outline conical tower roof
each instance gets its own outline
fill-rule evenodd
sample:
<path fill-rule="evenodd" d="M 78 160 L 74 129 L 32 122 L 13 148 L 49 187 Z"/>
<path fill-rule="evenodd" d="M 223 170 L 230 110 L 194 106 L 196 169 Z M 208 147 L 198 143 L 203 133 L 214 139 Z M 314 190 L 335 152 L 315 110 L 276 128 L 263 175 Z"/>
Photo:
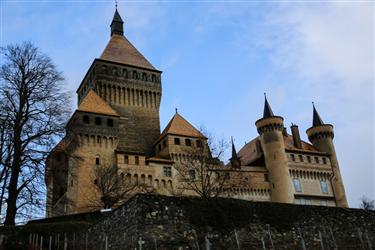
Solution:
<path fill-rule="evenodd" d="M 266 95 L 264 93 L 265 100 L 264 107 L 263 118 L 273 117 L 274 115 L 272 110 L 268 102 Z"/>
<path fill-rule="evenodd" d="M 313 104 L 313 127 L 318 126 L 324 125 L 324 123 L 321 118 L 315 107 L 314 102 Z"/>

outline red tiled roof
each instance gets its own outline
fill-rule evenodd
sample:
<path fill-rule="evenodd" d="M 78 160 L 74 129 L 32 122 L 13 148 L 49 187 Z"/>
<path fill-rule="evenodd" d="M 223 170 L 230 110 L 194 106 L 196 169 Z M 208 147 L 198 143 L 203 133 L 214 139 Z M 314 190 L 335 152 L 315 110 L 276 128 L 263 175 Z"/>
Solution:
<path fill-rule="evenodd" d="M 93 113 L 97 113 L 107 115 L 118 116 L 117 112 L 114 110 L 101 98 L 92 90 L 90 90 L 86 96 L 84 98 L 80 104 L 77 110 L 80 111 Z"/>
<path fill-rule="evenodd" d="M 100 57 L 100 59 L 108 61 L 130 65 L 155 70 L 155 69 L 147 59 L 127 40 L 124 36 L 113 34 L 111 38 L 103 52 Z"/>

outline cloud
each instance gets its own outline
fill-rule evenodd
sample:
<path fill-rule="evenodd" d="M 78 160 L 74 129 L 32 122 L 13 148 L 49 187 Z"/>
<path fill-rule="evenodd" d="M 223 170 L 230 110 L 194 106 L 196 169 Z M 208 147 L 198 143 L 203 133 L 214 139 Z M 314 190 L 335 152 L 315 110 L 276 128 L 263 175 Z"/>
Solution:
<path fill-rule="evenodd" d="M 332 121 L 336 127 L 336 145 L 351 205 L 354 206 L 360 203 L 356 200 L 363 194 L 375 198 L 374 177 L 374 79 L 374 15 L 372 3 L 326 3 L 328 4 L 281 5 L 269 14 L 262 25 L 264 31 L 252 41 L 257 41 L 257 48 L 267 50 L 274 69 L 291 75 L 298 84 L 292 84 L 291 89 L 293 96 L 301 96 L 319 101 L 319 107 L 326 120 Z M 362 150 L 352 150 L 358 147 Z"/>

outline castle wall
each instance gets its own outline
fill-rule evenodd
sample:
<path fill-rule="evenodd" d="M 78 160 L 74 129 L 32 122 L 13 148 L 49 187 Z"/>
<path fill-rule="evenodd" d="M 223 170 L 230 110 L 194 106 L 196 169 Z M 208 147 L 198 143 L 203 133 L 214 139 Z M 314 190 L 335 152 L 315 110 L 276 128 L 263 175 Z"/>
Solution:
<path fill-rule="evenodd" d="M 138 195 L 116 210 L 109 216 L 104 218 L 89 229 L 89 246 L 98 249 L 186 249 L 269 249 L 273 248 L 286 249 L 370 249 L 375 241 L 375 212 L 356 209 L 347 209 L 313 206 L 302 206 L 286 204 L 263 202 L 252 202 L 230 199 L 221 199 L 214 201 L 207 201 L 196 198 Z"/>

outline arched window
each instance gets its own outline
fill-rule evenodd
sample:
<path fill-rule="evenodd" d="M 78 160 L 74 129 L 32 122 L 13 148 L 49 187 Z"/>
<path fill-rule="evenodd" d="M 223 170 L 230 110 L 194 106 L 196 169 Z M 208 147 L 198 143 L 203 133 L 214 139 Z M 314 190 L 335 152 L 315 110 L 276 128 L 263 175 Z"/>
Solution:
<path fill-rule="evenodd" d="M 96 155 L 95 162 L 96 165 L 100 165 L 100 155 Z"/>
<path fill-rule="evenodd" d="M 191 140 L 189 139 L 185 139 L 185 145 L 187 146 L 191 146 Z"/>
<path fill-rule="evenodd" d="M 176 145 L 180 145 L 180 139 L 178 138 L 174 138 L 174 144 Z"/>

